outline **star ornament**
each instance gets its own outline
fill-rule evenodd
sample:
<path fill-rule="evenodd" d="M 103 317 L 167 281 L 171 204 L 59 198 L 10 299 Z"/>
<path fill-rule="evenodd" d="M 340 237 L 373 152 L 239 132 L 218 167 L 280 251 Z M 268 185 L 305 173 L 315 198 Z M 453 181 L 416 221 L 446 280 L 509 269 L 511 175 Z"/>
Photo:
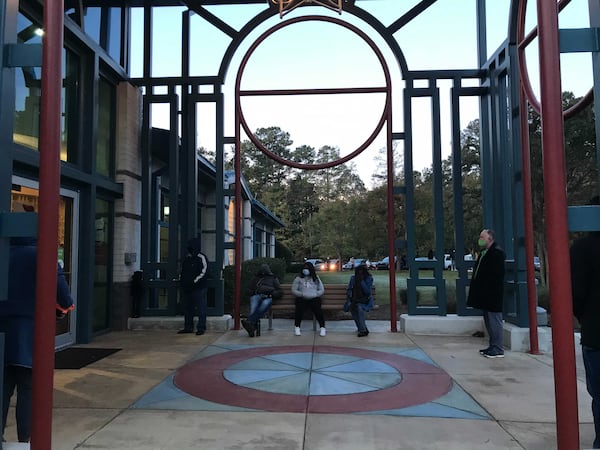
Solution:
<path fill-rule="evenodd" d="M 343 0 L 269 0 L 274 4 L 279 6 L 280 18 L 291 11 L 300 6 L 319 5 L 338 12 L 340 15 L 342 11 L 342 4 Z"/>

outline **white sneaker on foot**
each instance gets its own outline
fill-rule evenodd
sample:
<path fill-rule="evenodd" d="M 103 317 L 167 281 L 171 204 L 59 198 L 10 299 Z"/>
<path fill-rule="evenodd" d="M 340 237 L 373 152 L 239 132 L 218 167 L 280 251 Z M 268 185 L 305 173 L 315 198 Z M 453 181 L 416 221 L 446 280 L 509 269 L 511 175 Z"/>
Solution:
<path fill-rule="evenodd" d="M 300 327 L 295 327 L 294 332 L 295 336 L 300 336 L 301 334 L 301 332 Z"/>
<path fill-rule="evenodd" d="M 321 327 L 320 330 L 320 336 L 326 336 L 326 329 L 325 327 Z"/>

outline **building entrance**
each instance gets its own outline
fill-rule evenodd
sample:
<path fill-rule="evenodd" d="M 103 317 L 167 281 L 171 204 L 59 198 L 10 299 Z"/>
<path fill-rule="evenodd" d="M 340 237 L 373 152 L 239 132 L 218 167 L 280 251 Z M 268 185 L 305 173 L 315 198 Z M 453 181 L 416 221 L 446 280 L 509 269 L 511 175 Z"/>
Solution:
<path fill-rule="evenodd" d="M 78 192 L 61 189 L 59 204 L 59 234 L 58 238 L 59 246 L 57 251 L 58 263 L 62 266 L 67 281 L 71 289 L 71 294 L 77 307 L 77 240 L 78 228 L 77 224 L 78 210 Z M 24 205 L 29 210 L 38 212 L 39 187 L 38 182 L 20 177 L 13 177 L 11 193 L 11 211 L 15 212 Z M 76 324 L 77 308 L 67 313 L 67 317 L 56 323 L 55 342 L 55 348 L 60 348 L 76 343 Z"/>

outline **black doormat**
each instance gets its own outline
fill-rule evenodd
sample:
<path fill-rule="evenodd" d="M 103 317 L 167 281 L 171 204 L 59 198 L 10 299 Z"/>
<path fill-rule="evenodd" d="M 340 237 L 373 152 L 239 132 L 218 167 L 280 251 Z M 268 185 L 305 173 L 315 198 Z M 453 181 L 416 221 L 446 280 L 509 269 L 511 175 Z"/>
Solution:
<path fill-rule="evenodd" d="M 103 348 L 81 347 L 71 347 L 55 353 L 55 369 L 79 369 L 110 355 L 120 350 L 119 348 Z"/>

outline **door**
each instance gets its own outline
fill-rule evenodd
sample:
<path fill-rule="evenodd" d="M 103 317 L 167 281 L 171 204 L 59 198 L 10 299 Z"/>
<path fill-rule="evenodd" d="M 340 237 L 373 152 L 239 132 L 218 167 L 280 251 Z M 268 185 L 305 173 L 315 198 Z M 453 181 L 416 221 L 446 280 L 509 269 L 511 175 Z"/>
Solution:
<path fill-rule="evenodd" d="M 59 203 L 59 230 L 57 256 L 71 290 L 71 294 L 76 306 L 75 310 L 69 312 L 67 316 L 56 324 L 55 348 L 60 348 L 73 344 L 76 340 L 77 292 L 77 279 L 78 205 L 78 192 L 61 189 Z M 11 210 L 24 205 L 36 212 L 38 211 L 39 190 L 37 181 L 14 176 L 12 180 L 11 201 Z"/>

